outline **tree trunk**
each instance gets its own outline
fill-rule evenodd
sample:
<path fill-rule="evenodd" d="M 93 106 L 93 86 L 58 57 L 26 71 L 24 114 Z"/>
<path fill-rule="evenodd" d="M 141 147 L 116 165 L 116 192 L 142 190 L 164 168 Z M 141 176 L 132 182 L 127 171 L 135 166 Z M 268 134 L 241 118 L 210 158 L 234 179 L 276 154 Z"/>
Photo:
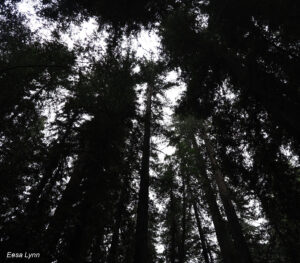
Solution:
<path fill-rule="evenodd" d="M 128 180 L 125 180 L 124 184 L 122 185 L 122 189 L 120 194 L 115 217 L 113 228 L 113 233 L 111 245 L 108 257 L 108 263 L 117 263 L 117 258 L 118 252 L 117 254 L 119 242 L 119 233 L 121 225 L 122 215 L 125 208 L 124 205 L 126 197 L 126 192 L 128 188 L 128 184 L 129 184 Z"/>
<path fill-rule="evenodd" d="M 200 152 L 199 148 L 195 139 L 196 138 L 192 138 L 192 142 L 195 149 L 197 159 L 197 163 L 196 163 L 198 167 L 200 172 L 200 176 L 198 178 L 199 183 L 203 183 L 203 188 L 205 195 L 206 200 L 208 204 L 210 212 L 216 232 L 217 239 L 219 244 L 222 257 L 225 263 L 240 263 L 236 256 L 237 254 L 236 250 L 234 249 L 232 241 L 227 229 L 225 222 L 222 217 L 218 206 L 216 197 L 215 192 L 208 177 L 206 169 L 206 164 L 204 159 Z"/>
<path fill-rule="evenodd" d="M 191 205 L 193 206 L 194 212 L 195 217 L 200 239 L 202 249 L 202 253 L 205 263 L 213 263 L 214 261 L 211 252 L 210 247 L 208 243 L 206 238 L 206 234 L 204 233 L 200 217 L 198 210 L 196 198 L 191 194 L 195 191 L 191 188 L 191 186 L 188 180 L 188 186 L 187 184 L 188 190 L 188 191 L 190 194 Z"/>
<path fill-rule="evenodd" d="M 72 208 L 72 204 L 75 203 L 78 198 L 79 193 L 78 191 L 81 179 L 80 173 L 77 169 L 73 174 L 66 188 L 53 216 L 50 220 L 49 226 L 48 226 L 46 234 L 48 245 L 47 249 L 47 253 L 50 255 L 54 253 L 57 244 L 64 228 L 65 224 L 66 217 L 70 214 L 70 209 Z"/>
<path fill-rule="evenodd" d="M 76 227 L 75 233 L 74 233 L 70 243 L 70 250 L 69 252 L 72 262 L 77 263 L 85 262 L 86 261 L 87 253 L 91 245 L 93 234 L 95 234 L 95 228 L 93 220 L 93 210 L 89 205 L 84 202 L 83 207 L 81 212 L 80 221 L 78 225 Z"/>
<path fill-rule="evenodd" d="M 249 250 L 248 246 L 244 237 L 242 229 L 230 196 L 230 193 L 220 169 L 217 163 L 214 153 L 213 147 L 207 135 L 203 126 L 201 128 L 203 132 L 202 133 L 209 159 L 211 163 L 213 169 L 213 173 L 217 184 L 228 221 L 230 229 L 231 230 L 235 245 L 240 255 L 240 261 L 246 263 L 252 263 L 252 259 Z"/>
<path fill-rule="evenodd" d="M 67 124 L 66 130 L 60 139 L 60 142 L 52 147 L 45 163 L 44 168 L 44 172 L 43 176 L 36 189 L 35 188 L 31 194 L 30 199 L 26 210 L 30 213 L 33 209 L 38 211 L 41 216 L 40 209 L 36 209 L 37 205 L 40 201 L 42 199 L 48 198 L 49 191 L 47 191 L 48 188 L 52 189 L 54 183 L 57 178 L 53 175 L 53 171 L 57 168 L 62 158 L 65 157 L 66 153 L 65 146 L 66 148 L 66 140 L 70 135 L 72 131 L 73 126 L 78 115 L 78 113 L 74 113 L 70 119 Z M 39 230 L 41 229 L 36 229 Z"/>
<path fill-rule="evenodd" d="M 170 258 L 170 262 L 172 263 L 176 263 L 177 254 L 176 251 L 176 244 L 177 226 L 177 221 L 174 215 L 175 210 L 174 199 L 173 187 L 171 185 L 170 194 L 170 201 L 171 217 L 172 215 L 171 222 L 171 227 L 170 232 L 171 230 L 171 236 Z"/>
<path fill-rule="evenodd" d="M 103 262 L 104 257 L 105 258 L 103 246 L 104 232 L 104 228 L 100 229 L 99 229 L 96 237 L 93 243 L 93 246 L 91 252 L 92 258 L 92 262 Z"/>
<path fill-rule="evenodd" d="M 137 212 L 136 233 L 135 248 L 134 263 L 148 263 L 148 218 L 149 196 L 149 173 L 150 151 L 151 127 L 151 117 L 152 95 L 152 87 L 149 85 L 147 89 L 147 94 L 146 109 L 144 123 L 144 135 L 142 153 L 142 163 L 140 173 L 140 183 L 138 205 Z"/>
<path fill-rule="evenodd" d="M 75 232 L 72 239 L 70 243 L 70 255 L 72 262 L 77 263 L 85 262 L 87 259 L 88 253 L 91 247 L 94 237 L 97 236 L 97 232 L 103 233 L 104 224 L 101 219 L 104 215 L 103 211 L 99 213 L 97 205 L 97 201 L 91 200 L 87 200 L 87 202 L 83 202 L 82 207 L 80 221 L 76 228 Z M 98 217 L 100 220 L 97 220 Z"/>
<path fill-rule="evenodd" d="M 202 252 L 205 263 L 210 263 L 209 259 L 209 255 L 208 250 L 207 243 L 204 231 L 203 230 L 200 218 L 198 211 L 197 205 L 194 199 L 192 202 L 192 203 L 196 220 L 200 239 L 201 240 Z"/>
<path fill-rule="evenodd" d="M 187 209 L 186 190 L 186 179 L 184 175 L 182 173 L 182 179 L 183 183 L 182 188 L 183 188 L 182 193 L 183 197 L 182 206 L 182 215 L 181 226 L 182 230 L 181 235 L 181 239 L 179 253 L 179 263 L 184 263 L 185 261 L 186 252 L 185 249 L 186 231 L 186 219 Z"/>

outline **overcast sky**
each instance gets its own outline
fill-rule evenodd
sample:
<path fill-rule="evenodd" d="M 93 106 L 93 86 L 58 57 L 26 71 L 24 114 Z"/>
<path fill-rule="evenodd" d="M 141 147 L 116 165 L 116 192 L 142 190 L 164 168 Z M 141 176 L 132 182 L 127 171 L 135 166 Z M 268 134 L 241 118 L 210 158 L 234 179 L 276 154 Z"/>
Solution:
<path fill-rule="evenodd" d="M 61 34 L 61 38 L 71 50 L 73 48 L 75 43 L 79 42 L 83 45 L 95 35 L 98 35 L 102 33 L 97 32 L 97 22 L 92 18 L 87 21 L 85 21 L 80 25 L 70 25 L 70 29 L 68 33 Z M 158 58 L 160 43 L 159 38 L 155 32 L 142 31 L 137 39 L 134 39 L 131 47 L 135 50 L 138 57 L 151 57 Z M 33 6 L 39 1 L 35 0 L 23 0 L 18 5 L 19 11 L 26 15 L 30 26 L 33 31 L 37 31 L 38 35 L 42 37 L 42 39 L 51 39 L 51 31 L 54 27 L 45 26 L 45 22 L 42 18 L 38 17 Z M 169 107 L 164 108 L 165 121 L 166 125 L 170 123 L 170 117 L 173 111 L 172 108 L 180 97 L 180 95 L 185 88 L 183 84 L 176 86 L 165 92 L 169 102 Z M 158 147 L 161 152 L 158 153 L 161 160 L 162 160 L 164 156 L 163 152 L 170 155 L 174 150 L 172 147 L 168 147 L 166 144 L 161 142 Z M 177 72 L 170 72 L 167 77 L 167 81 L 175 81 L 177 78 Z M 55 113 L 52 109 L 48 109 L 48 118 L 53 120 L 55 117 Z M 99 45 L 104 45 L 105 42 L 100 40 Z M 102 32 L 103 35 L 99 37 L 104 39 L 106 35 Z"/>

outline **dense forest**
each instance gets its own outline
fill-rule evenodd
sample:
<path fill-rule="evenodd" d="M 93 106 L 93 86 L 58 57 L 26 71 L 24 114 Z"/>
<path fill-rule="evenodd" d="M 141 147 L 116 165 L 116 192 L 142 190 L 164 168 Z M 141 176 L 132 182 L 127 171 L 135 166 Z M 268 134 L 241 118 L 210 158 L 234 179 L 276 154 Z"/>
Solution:
<path fill-rule="evenodd" d="M 33 6 L 41 27 L 49 33 L 47 37 L 43 37 L 40 30 L 34 29 L 27 16 L 18 9 L 21 0 L 1 0 L 0 5 L 0 249 L 0 262 L 21 262 L 27 253 L 34 253 L 30 261 L 39 262 L 168 263 L 300 263 L 300 2 L 289 0 L 159 0 L 37 0 L 26 3 Z M 139 57 L 133 43 L 143 32 L 152 32 L 160 40 L 156 53 Z M 70 47 L 63 37 L 64 33 L 77 34 L 71 25 L 79 27 L 91 18 L 96 25 L 96 34 Z M 180 88 L 183 90 L 173 106 L 169 107 L 169 93 Z M 173 111 L 167 119 L 166 107 Z M 169 78 L 170 72 L 177 77 Z"/>

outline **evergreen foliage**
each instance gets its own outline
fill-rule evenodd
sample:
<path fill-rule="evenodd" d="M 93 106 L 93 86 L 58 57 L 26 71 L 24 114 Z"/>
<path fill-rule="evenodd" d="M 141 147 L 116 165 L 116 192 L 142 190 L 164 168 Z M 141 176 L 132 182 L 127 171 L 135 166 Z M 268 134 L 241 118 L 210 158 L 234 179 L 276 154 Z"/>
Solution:
<path fill-rule="evenodd" d="M 44 39 L 37 32 L 33 32 L 26 17 L 18 11 L 17 0 L 5 0 L 0 6 L 0 262 L 14 262 L 7 253 L 41 253 L 38 262 L 178 263 L 193 262 L 216 263 L 296 263 L 300 257 L 300 176 L 299 156 L 300 134 L 299 66 L 300 48 L 300 4 L 296 1 L 178 0 L 144 1 L 41 0 L 35 7 L 36 12 L 45 23 L 54 26 L 51 37 Z M 69 23 L 78 24 L 93 16 L 106 37 L 101 43 L 89 40 L 81 46 L 68 47 L 60 37 L 69 28 Z M 161 40 L 161 49 L 157 59 L 138 56 L 131 44 L 142 30 L 155 30 Z M 181 83 L 186 88 L 173 109 L 170 121 L 166 120 L 167 92 Z M 168 73 L 177 71 L 177 81 L 169 81 Z M 173 152 L 166 154 L 161 147 L 162 141 Z"/>

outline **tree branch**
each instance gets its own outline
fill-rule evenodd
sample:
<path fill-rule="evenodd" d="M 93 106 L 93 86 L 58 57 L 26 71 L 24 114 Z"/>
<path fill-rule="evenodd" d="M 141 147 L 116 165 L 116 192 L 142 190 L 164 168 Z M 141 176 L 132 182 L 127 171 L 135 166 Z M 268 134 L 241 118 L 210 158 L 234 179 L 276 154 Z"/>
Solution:
<path fill-rule="evenodd" d="M 17 69 L 26 68 L 66 68 L 64 69 L 68 68 L 67 66 L 59 65 L 49 65 L 41 64 L 37 64 L 35 65 L 22 65 L 14 66 L 6 68 L 0 69 L 0 74 L 3 74 L 5 72 Z"/>

